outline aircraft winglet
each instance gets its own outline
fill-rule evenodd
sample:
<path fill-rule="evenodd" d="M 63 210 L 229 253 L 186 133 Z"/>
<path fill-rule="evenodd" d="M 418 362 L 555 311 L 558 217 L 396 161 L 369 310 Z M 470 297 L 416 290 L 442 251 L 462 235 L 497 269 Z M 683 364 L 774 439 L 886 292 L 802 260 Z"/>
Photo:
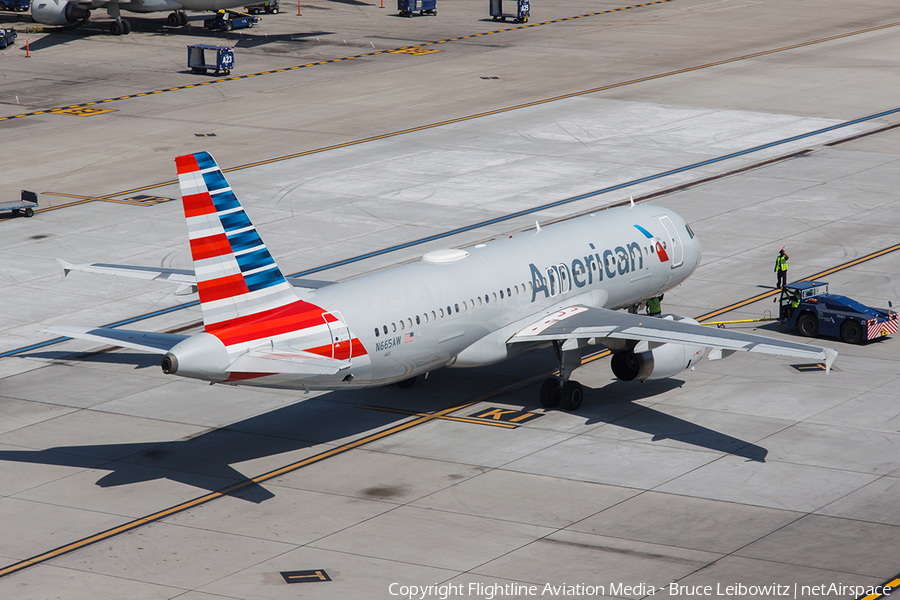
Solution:
<path fill-rule="evenodd" d="M 826 356 L 826 373 L 830 373 L 831 367 L 838 354 L 836 350 L 829 348 L 823 348 L 824 352 Z"/>
<path fill-rule="evenodd" d="M 57 263 L 62 267 L 63 271 L 65 277 L 70 273 L 74 265 L 60 258 L 56 258 Z"/>

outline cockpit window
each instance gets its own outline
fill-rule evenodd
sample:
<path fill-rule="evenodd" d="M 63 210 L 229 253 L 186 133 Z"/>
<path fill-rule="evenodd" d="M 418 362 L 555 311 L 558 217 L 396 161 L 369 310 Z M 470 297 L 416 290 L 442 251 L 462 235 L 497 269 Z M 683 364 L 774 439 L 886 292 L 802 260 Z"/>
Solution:
<path fill-rule="evenodd" d="M 685 224 L 685 227 L 689 235 L 690 239 L 693 239 L 694 238 L 694 234 L 692 230 L 688 224 Z"/>

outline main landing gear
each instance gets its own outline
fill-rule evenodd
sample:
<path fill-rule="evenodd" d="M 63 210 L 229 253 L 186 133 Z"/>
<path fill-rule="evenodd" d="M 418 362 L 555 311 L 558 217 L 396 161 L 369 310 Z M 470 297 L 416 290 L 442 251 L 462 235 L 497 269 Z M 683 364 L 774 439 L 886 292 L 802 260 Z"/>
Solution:
<path fill-rule="evenodd" d="M 583 387 L 579 382 L 568 379 L 572 373 L 581 363 L 581 350 L 576 340 L 568 340 L 564 343 L 554 340 L 553 345 L 559 367 L 559 377 L 551 377 L 545 380 L 541 386 L 540 395 L 541 404 L 547 408 L 553 408 L 561 403 L 563 408 L 570 411 L 578 410 L 583 402 L 584 392 Z M 571 345 L 571 349 L 566 347 Z"/>
<path fill-rule="evenodd" d="M 109 30 L 112 35 L 126 35 L 131 32 L 132 27 L 130 23 L 121 18 L 119 6 L 118 2 L 110 2 L 107 8 L 108 15 L 115 19 L 109 26 Z"/>

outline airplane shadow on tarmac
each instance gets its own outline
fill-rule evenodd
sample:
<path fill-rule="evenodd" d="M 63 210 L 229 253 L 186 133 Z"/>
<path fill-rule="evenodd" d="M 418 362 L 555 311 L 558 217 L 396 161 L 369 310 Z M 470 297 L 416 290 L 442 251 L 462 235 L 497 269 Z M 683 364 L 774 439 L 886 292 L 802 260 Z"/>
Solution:
<path fill-rule="evenodd" d="M 0 450 L 0 460 L 110 471 L 95 483 L 101 487 L 113 487 L 160 479 L 166 479 L 210 491 L 222 491 L 259 474 L 244 474 L 230 465 L 302 450 L 323 444 L 328 446 L 282 460 L 279 467 L 410 418 L 405 414 L 365 409 L 360 404 L 426 413 L 455 406 L 548 369 L 553 363 L 548 354 L 537 353 L 508 363 L 512 368 L 435 371 L 427 381 L 420 381 L 411 389 L 400 389 L 395 386 L 348 391 L 337 391 L 296 403 L 182 440 L 55 447 L 37 451 L 19 450 Z M 585 403 L 578 412 L 569 413 L 573 419 L 585 419 L 585 425 L 604 423 L 652 436 L 652 441 L 671 440 L 764 463 L 767 449 L 638 403 L 681 386 L 684 382 L 671 378 L 638 384 L 616 381 L 596 389 L 586 388 Z M 135 365 L 136 370 L 158 365 L 158 356 L 117 352 L 90 355 L 89 361 Z M 537 383 L 496 397 L 493 401 L 507 405 L 522 404 L 524 411 L 542 411 L 537 401 Z M 228 494 L 257 504 L 275 496 L 265 486 L 253 483 Z M 39 352 L 28 356 L 45 359 L 80 358 L 69 353 Z M 470 416 L 464 409 L 459 415 Z"/>

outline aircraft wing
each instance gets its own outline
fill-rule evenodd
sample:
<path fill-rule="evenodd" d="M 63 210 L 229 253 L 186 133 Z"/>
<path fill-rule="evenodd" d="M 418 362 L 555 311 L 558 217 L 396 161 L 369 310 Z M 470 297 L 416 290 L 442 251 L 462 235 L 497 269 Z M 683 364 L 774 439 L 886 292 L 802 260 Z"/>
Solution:
<path fill-rule="evenodd" d="M 604 338 L 700 346 L 712 348 L 710 360 L 721 358 L 736 351 L 743 351 L 811 359 L 826 361 L 826 372 L 830 368 L 837 354 L 835 350 L 751 334 L 705 326 L 691 320 L 676 321 L 671 319 L 646 316 L 575 304 L 534 323 L 516 334 L 510 339 L 510 343 L 557 340 L 594 338 L 602 344 Z"/>
<path fill-rule="evenodd" d="M 267 348 L 250 350 L 237 358 L 227 370 L 233 373 L 268 373 L 314 375 L 332 375 L 351 366 L 351 362 L 334 359 L 303 351 L 275 347 L 271 348 Z"/>
<path fill-rule="evenodd" d="M 193 270 L 125 265 L 104 263 L 91 263 L 73 264 L 57 258 L 57 261 L 63 269 L 66 276 L 72 271 L 76 271 L 141 279 L 165 281 L 181 284 L 174 294 L 183 295 L 197 292 L 196 276 Z M 301 278 L 287 278 L 288 282 L 294 287 L 305 289 L 317 289 L 331 284 L 334 282 Z"/>
<path fill-rule="evenodd" d="M 49 327 L 43 331 L 74 338 L 97 342 L 164 355 L 174 346 L 190 336 L 183 335 L 102 328 L 98 328 L 64 325 Z"/>

